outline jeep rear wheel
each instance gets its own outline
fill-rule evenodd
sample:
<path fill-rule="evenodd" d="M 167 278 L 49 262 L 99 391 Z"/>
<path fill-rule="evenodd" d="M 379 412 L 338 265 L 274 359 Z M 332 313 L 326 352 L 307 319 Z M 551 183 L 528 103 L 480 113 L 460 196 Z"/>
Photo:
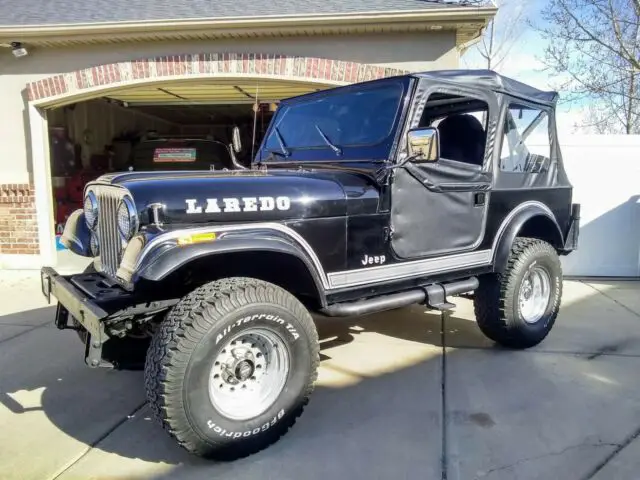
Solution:
<path fill-rule="evenodd" d="M 528 348 L 539 344 L 548 334 L 553 326 L 559 311 L 562 289 L 562 273 L 560 261 L 554 248 L 544 241 L 530 238 L 517 238 L 512 247 L 505 272 L 482 276 L 474 297 L 475 314 L 479 327 L 486 336 L 498 343 L 509 348 Z"/>
<path fill-rule="evenodd" d="M 186 450 L 201 456 L 223 460 L 229 460 L 245 456 L 265 448 L 276 441 L 293 425 L 307 403 L 315 382 L 319 360 L 319 344 L 315 326 L 309 313 L 295 297 L 276 285 L 250 278 L 230 278 L 209 283 L 197 289 L 182 299 L 169 313 L 152 339 L 145 366 L 145 384 L 149 403 L 157 420 Z"/>

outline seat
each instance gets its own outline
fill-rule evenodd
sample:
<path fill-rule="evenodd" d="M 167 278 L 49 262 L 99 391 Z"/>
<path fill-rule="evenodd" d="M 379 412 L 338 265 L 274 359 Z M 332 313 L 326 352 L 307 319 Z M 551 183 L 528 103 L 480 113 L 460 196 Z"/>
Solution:
<path fill-rule="evenodd" d="M 483 164 L 486 141 L 486 134 L 480 121 L 474 116 L 467 114 L 456 114 L 442 120 L 438 126 L 440 138 L 440 157 L 479 166 Z"/>

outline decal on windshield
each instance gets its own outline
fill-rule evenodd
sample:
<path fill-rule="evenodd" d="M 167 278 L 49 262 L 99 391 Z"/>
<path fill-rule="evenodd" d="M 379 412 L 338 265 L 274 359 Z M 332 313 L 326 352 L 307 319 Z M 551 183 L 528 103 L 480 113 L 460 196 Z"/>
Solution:
<path fill-rule="evenodd" d="M 195 148 L 155 148 L 153 159 L 154 163 L 186 163 L 195 162 L 197 155 Z"/>

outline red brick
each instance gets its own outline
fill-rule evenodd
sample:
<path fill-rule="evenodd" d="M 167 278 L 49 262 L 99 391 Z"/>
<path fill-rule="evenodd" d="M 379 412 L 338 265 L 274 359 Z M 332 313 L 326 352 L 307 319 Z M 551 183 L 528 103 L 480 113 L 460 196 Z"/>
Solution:
<path fill-rule="evenodd" d="M 28 184 L 0 184 L 0 253 L 19 254 L 37 254 L 39 251 L 37 235 L 38 228 L 33 191 L 33 187 Z M 48 87 L 51 91 L 60 80 L 54 77 L 48 81 Z"/>

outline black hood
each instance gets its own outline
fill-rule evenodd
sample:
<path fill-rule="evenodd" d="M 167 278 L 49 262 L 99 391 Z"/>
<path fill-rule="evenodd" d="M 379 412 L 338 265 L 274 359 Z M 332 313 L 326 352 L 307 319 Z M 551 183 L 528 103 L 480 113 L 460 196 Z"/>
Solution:
<path fill-rule="evenodd" d="M 244 171 L 136 172 L 106 175 L 100 178 L 100 182 L 123 186 L 130 192 L 136 204 L 142 225 L 149 222 L 149 204 L 163 204 L 163 223 L 171 224 L 220 223 L 260 221 L 274 221 L 343 216 L 356 213 L 364 214 L 377 212 L 379 193 L 375 180 L 365 173 L 339 169 L 295 170 L 274 169 L 269 171 L 248 170 Z"/>

